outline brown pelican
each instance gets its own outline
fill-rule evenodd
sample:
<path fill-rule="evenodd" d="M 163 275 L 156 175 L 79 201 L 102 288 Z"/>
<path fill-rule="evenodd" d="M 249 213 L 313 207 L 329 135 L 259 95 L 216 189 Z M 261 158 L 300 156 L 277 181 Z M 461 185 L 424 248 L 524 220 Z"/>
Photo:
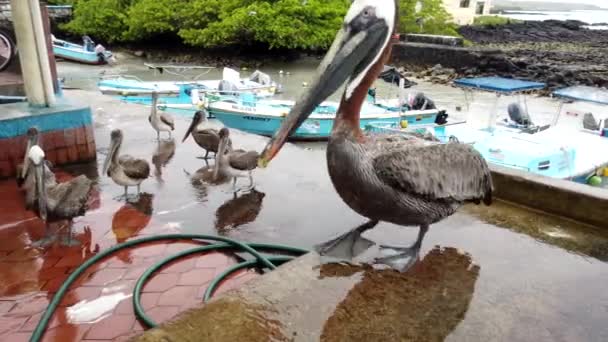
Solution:
<path fill-rule="evenodd" d="M 398 14 L 396 0 L 353 0 L 344 23 L 329 51 L 320 65 L 313 83 L 294 106 L 266 147 L 259 161 L 260 167 L 265 167 L 278 152 L 287 139 L 317 106 L 346 82 L 345 88 L 327 147 L 327 161 L 330 177 L 336 190 L 346 204 L 370 221 L 333 240 L 316 246 L 316 250 L 323 256 L 352 260 L 358 245 L 369 247 L 372 242 L 361 237 L 362 233 L 383 221 L 403 226 L 420 226 L 417 241 L 410 247 L 380 246 L 383 253 L 392 250 L 395 255 L 381 257 L 375 260 L 403 271 L 412 266 L 417 259 L 423 238 L 430 224 L 437 222 L 454 213 L 462 204 L 469 202 L 490 204 L 492 199 L 492 183 L 489 169 L 482 156 L 470 146 L 458 143 L 443 144 L 403 135 L 383 135 L 367 136 L 360 130 L 360 110 L 368 90 L 391 54 L 391 33 L 394 29 Z"/>
<path fill-rule="evenodd" d="M 207 112 L 203 110 L 204 111 L 197 111 L 194 116 L 191 124 L 182 141 L 183 142 L 187 139 L 190 134 L 192 135 L 194 140 L 201 148 L 205 149 L 206 153 L 202 159 L 207 159 L 210 151 L 216 155 L 218 150 L 220 140 L 218 131 L 216 129 L 200 127 L 203 123 L 208 123 Z M 232 142 L 228 139 L 228 144 L 231 149 L 232 146 Z"/>
<path fill-rule="evenodd" d="M 253 183 L 252 172 L 257 166 L 257 162 L 259 155 L 256 151 L 230 150 L 229 140 L 230 141 L 228 128 L 224 127 L 219 131 L 220 141 L 218 152 L 219 158 L 216 157 L 216 167 L 214 171 L 214 179 L 218 178 L 219 172 L 229 177 L 233 178 L 233 185 L 235 188 L 238 177 L 249 177 L 250 182 L 249 187 L 253 188 Z"/>
<path fill-rule="evenodd" d="M 47 221 L 47 219 L 58 220 L 68 219 L 70 228 L 73 218 L 84 214 L 87 208 L 87 202 L 93 182 L 83 175 L 61 183 L 57 183 L 54 175 L 47 167 L 45 161 L 45 152 L 37 145 L 33 145 L 28 152 L 28 163 L 25 164 L 23 174 L 27 175 L 24 183 L 24 187 L 26 191 L 26 207 L 30 209 L 37 209 L 39 215 L 42 220 Z M 47 230 L 46 237 L 39 243 L 46 243 L 50 238 Z M 71 244 L 71 231 L 68 240 Z M 28 172 L 31 167 L 33 172 Z"/>
<path fill-rule="evenodd" d="M 136 159 L 128 155 L 123 155 L 119 157 L 120 148 L 123 140 L 123 132 L 119 129 L 114 129 L 111 134 L 111 143 L 108 154 L 103 165 L 103 172 L 117 184 L 124 187 L 126 200 L 128 196 L 128 186 L 137 186 L 138 196 L 140 192 L 140 184 L 150 176 L 150 167 L 147 161 L 140 159 Z"/>
<path fill-rule="evenodd" d="M 157 133 L 157 139 L 160 140 L 160 132 L 168 132 L 171 138 L 171 133 L 175 128 L 174 121 L 172 117 L 165 113 L 159 113 L 157 108 L 158 100 L 158 93 L 154 92 L 152 94 L 152 100 L 151 113 L 148 118 L 150 123 Z"/>

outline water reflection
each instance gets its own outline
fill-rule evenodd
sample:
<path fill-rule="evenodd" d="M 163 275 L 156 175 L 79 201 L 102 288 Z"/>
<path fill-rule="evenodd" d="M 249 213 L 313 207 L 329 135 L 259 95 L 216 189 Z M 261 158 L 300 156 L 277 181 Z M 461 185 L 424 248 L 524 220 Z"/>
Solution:
<path fill-rule="evenodd" d="M 209 160 L 204 160 L 206 166 L 199 169 L 194 173 L 190 173 L 184 169 L 185 174 L 190 178 L 190 182 L 195 192 L 195 196 L 198 201 L 201 202 L 205 201 L 208 193 L 208 185 L 219 185 L 227 183 L 230 179 L 230 178 L 220 172 L 219 171 L 217 179 L 214 178 L 214 170 L 215 164 L 209 164 Z"/>
<path fill-rule="evenodd" d="M 142 193 L 136 202 L 130 202 L 124 205 L 115 212 L 112 219 L 112 231 L 115 237 L 117 243 L 122 243 L 131 238 L 138 236 L 141 231 L 149 225 L 153 211 L 153 195 Z M 125 263 L 129 264 L 132 262 L 131 249 L 127 249 L 116 253 L 115 252 L 114 256 Z"/>
<path fill-rule="evenodd" d="M 153 211 L 153 200 L 154 196 L 150 194 L 142 193 L 136 202 L 129 202 L 117 210 L 113 216 L 112 223 L 112 231 L 115 237 L 117 243 L 122 243 L 129 239 L 138 235 L 140 231 L 144 229 L 150 222 Z"/>
<path fill-rule="evenodd" d="M 215 225 L 218 233 L 224 235 L 227 231 L 231 229 L 253 221 L 257 218 L 261 210 L 265 194 L 254 189 L 248 193 L 238 196 L 238 192 L 234 192 L 234 197 L 223 204 L 216 210 L 216 220 Z"/>
<path fill-rule="evenodd" d="M 321 278 L 345 277 L 359 272 L 363 273 L 361 281 L 352 288 L 346 297 L 336 308 L 334 312 L 324 325 L 320 341 L 443 341 L 458 325 L 464 318 L 468 310 L 475 288 L 476 281 L 479 276 L 479 267 L 473 264 L 470 256 L 459 252 L 453 248 L 442 248 L 436 247 L 406 273 L 400 273 L 392 270 L 378 271 L 365 267 L 335 264 L 322 265 L 321 270 Z"/>
<path fill-rule="evenodd" d="M 162 169 L 167 166 L 172 159 L 175 154 L 176 145 L 175 140 L 172 138 L 168 140 L 159 140 L 157 147 L 152 157 L 152 162 L 155 167 L 155 176 L 160 184 L 165 182 L 162 178 Z"/>

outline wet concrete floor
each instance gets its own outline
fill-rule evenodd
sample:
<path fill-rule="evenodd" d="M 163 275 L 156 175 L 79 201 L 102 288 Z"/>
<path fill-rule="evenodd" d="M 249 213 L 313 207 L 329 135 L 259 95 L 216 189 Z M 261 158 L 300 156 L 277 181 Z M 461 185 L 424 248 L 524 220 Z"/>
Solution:
<path fill-rule="evenodd" d="M 65 91 L 66 95 L 88 102 L 96 112 L 95 125 L 99 167 L 105 158 L 111 129 L 121 128 L 125 136 L 122 152 L 152 161 L 153 176 L 141 186 L 146 195 L 135 205 L 126 205 L 116 198 L 124 191 L 106 177 L 100 177 L 97 165 L 62 170 L 65 177 L 84 172 L 98 181 L 91 210 L 75 220 L 74 231 L 85 244 L 84 248 L 37 250 L 30 243 L 42 236 L 43 227 L 35 215 L 24 210 L 21 196 L 12 180 L 1 182 L 0 247 L 0 340 L 15 341 L 26 340 L 51 295 L 71 270 L 96 251 L 135 237 L 170 232 L 218 234 L 248 241 L 287 244 L 307 248 L 363 222 L 362 218 L 350 210 L 336 194 L 328 177 L 322 144 L 313 148 L 288 144 L 268 168 L 254 173 L 257 192 L 235 199 L 231 184 L 209 185 L 192 183 L 189 176 L 206 164 L 198 158 L 203 152 L 191 139 L 180 143 L 190 119 L 176 116 L 175 151 L 171 157 L 160 155 L 154 132 L 147 121 L 148 109 L 137 105 L 124 104 L 90 91 Z M 608 341 L 608 292 L 604 291 L 608 278 L 608 235 L 603 231 L 499 202 L 490 208 L 468 207 L 432 227 L 423 244 L 422 261 L 435 255 L 437 247 L 450 252 L 432 262 L 438 275 L 459 271 L 454 268 L 455 260 L 467 260 L 461 270 L 468 280 L 453 283 L 460 293 L 455 297 L 446 295 L 437 297 L 437 304 L 461 306 L 463 300 L 468 303 L 459 312 L 458 317 L 441 336 L 456 341 L 514 340 Z M 65 341 L 126 339 L 141 328 L 133 316 L 128 296 L 136 274 L 156 259 L 186 246 L 180 244 L 150 246 L 119 255 L 98 267 L 81 281 L 73 297 L 68 297 L 46 336 L 46 341 Z M 201 256 L 155 277 L 150 285 L 150 310 L 161 321 L 194 304 L 211 277 L 233 261 L 226 255 Z M 409 244 L 415 239 L 416 230 L 381 224 L 367 236 L 375 241 Z M 267 138 L 233 131 L 231 135 L 236 148 L 262 150 Z M 444 329 L 438 309 L 425 316 L 425 329 Z M 383 291 L 382 278 L 370 274 L 369 291 Z M 349 327 L 349 317 L 340 315 L 331 325 Z M 235 280 L 225 288 L 235 286 L 255 276 L 250 273 Z M 171 144 L 164 141 L 160 148 L 171 150 Z M 91 304 L 100 294 L 107 299 Z M 240 180 L 239 185 L 245 186 L 248 180 Z"/>

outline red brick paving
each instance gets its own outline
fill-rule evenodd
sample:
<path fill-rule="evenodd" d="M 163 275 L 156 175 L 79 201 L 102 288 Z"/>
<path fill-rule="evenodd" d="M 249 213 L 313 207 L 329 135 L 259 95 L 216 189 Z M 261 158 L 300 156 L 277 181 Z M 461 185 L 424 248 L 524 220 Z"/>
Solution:
<path fill-rule="evenodd" d="M 117 211 L 111 221 L 102 217 L 88 231 L 75 224 L 74 232 L 81 232 L 76 237 L 83 245 L 79 247 L 52 247 L 45 249 L 32 248 L 31 243 L 43 236 L 45 225 L 34 214 L 23 209 L 23 197 L 13 180 L 0 181 L 0 298 L 0 341 L 20 342 L 27 341 L 55 292 L 73 270 L 100 250 L 136 237 L 163 233 L 162 228 L 150 226 L 151 217 L 128 205 L 116 206 Z M 143 327 L 134 316 L 131 299 L 132 290 L 136 280 L 152 264 L 169 255 L 199 245 L 185 242 L 156 243 L 121 252 L 93 266 L 73 284 L 52 318 L 43 340 L 67 342 L 78 341 L 96 342 L 109 341 L 125 341 L 142 331 Z M 148 315 L 159 323 L 172 318 L 180 312 L 201 304 L 203 294 L 212 278 L 236 262 L 233 257 L 219 252 L 193 256 L 168 265 L 153 276 L 143 289 L 142 304 Z M 84 324 L 75 324 L 74 318 L 81 322 L 84 318 L 70 314 L 78 306 L 94 305 L 88 302 L 109 298 L 118 293 L 121 297 Z M 223 283 L 218 293 L 234 288 L 257 276 L 255 272 L 242 271 Z M 69 178 L 69 175 L 59 173 L 57 178 Z M 98 196 L 92 200 L 100 207 Z"/>

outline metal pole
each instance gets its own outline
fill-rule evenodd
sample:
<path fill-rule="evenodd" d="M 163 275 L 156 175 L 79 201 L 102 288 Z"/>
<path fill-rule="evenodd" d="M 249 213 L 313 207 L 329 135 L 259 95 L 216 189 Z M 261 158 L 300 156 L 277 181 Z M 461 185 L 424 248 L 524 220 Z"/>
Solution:
<path fill-rule="evenodd" d="M 495 124 L 497 115 L 498 107 L 498 103 L 501 96 L 500 92 L 499 94 L 498 92 L 496 95 L 496 100 L 494 103 L 489 120 L 490 120 L 488 124 L 488 129 L 491 131 L 493 131 Z"/>
<path fill-rule="evenodd" d="M 560 101 L 557 113 L 554 118 L 553 122 L 552 122 L 551 126 L 556 126 L 557 124 L 562 111 L 563 110 L 564 102 L 560 100 Z"/>
<path fill-rule="evenodd" d="M 55 104 L 55 98 L 52 77 L 41 12 L 38 0 L 11 0 L 11 9 L 19 53 L 20 61 L 26 94 L 30 105 L 37 106 L 49 106 Z"/>
<path fill-rule="evenodd" d="M 60 86 L 56 66 L 56 62 L 54 54 L 53 49 L 51 34 L 51 26 L 49 17 L 48 13 L 47 2 L 45 1 L 41 1 L 41 13 L 43 22 L 45 39 L 47 48 L 47 54 L 49 62 L 51 74 L 52 76 L 54 93 L 58 94 L 60 90 L 59 88 Z"/>

